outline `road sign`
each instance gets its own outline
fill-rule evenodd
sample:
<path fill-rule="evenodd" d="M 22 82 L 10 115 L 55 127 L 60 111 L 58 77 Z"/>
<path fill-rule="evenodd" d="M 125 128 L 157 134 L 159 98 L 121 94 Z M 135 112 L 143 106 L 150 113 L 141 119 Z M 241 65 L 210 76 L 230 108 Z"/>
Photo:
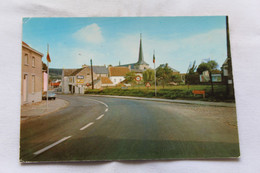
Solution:
<path fill-rule="evenodd" d="M 151 87 L 151 85 L 148 81 L 145 85 L 147 87 Z"/>
<path fill-rule="evenodd" d="M 84 83 L 84 79 L 78 79 L 75 81 L 79 84 L 83 84 Z"/>
<path fill-rule="evenodd" d="M 137 81 L 141 81 L 141 76 L 136 76 L 135 79 Z"/>

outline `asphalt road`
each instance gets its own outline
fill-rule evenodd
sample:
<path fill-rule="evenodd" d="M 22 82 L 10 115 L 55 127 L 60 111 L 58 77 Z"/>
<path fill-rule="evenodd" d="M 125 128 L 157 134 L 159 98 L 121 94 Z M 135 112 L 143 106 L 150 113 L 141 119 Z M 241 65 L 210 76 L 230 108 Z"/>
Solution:
<path fill-rule="evenodd" d="M 238 134 L 237 130 L 236 113 L 235 108 L 231 107 L 219 107 L 172 103 L 138 100 L 98 97 L 67 95 L 60 95 L 59 98 L 69 101 L 70 105 L 60 111 L 26 121 L 21 124 L 20 155 L 21 161 L 68 161 L 91 160 L 132 160 L 155 159 L 188 158 L 211 158 L 234 157 L 239 156 Z"/>

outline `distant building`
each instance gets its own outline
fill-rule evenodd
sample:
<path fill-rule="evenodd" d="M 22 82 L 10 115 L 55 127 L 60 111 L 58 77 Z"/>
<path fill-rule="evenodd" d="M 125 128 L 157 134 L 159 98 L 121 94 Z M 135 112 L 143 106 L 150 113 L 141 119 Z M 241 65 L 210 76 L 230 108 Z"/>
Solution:
<path fill-rule="evenodd" d="M 145 62 L 144 59 L 143 51 L 142 46 L 142 38 L 140 35 L 140 41 L 139 52 L 138 61 L 135 63 L 126 64 L 120 65 L 120 63 L 118 67 L 126 67 L 130 69 L 130 71 L 133 71 L 137 74 L 135 75 L 140 75 L 142 78 L 142 72 L 143 72 L 148 69 L 150 68 L 148 63 Z"/>
<path fill-rule="evenodd" d="M 92 88 L 92 84 L 91 67 L 83 64 L 82 68 L 76 69 L 63 69 L 63 78 L 61 86 L 63 87 L 63 92 L 66 93 L 84 93 L 84 89 Z M 93 66 L 93 78 L 94 88 L 99 90 L 102 86 L 102 81 L 106 82 L 106 84 L 112 84 L 111 80 L 109 83 L 108 72 L 106 66 Z"/>
<path fill-rule="evenodd" d="M 36 102 L 40 102 L 42 99 L 43 78 L 42 67 L 42 60 L 43 54 L 38 51 L 34 49 L 24 42 L 22 42 L 22 65 L 21 70 L 22 68 L 21 83 L 21 104 L 31 103 Z"/>
<path fill-rule="evenodd" d="M 130 72 L 130 69 L 127 67 L 108 67 L 109 74 L 109 78 L 112 82 L 114 86 L 120 83 L 121 81 L 122 83 L 125 79 L 126 74 Z"/>

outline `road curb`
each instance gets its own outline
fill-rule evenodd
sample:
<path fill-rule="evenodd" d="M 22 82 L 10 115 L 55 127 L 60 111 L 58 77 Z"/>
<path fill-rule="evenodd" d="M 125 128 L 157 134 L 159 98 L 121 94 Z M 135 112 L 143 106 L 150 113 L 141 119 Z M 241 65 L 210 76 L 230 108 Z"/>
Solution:
<path fill-rule="evenodd" d="M 168 99 L 152 98 L 137 97 L 127 96 L 123 96 L 105 95 L 101 95 L 85 94 L 85 96 L 103 97 L 116 98 L 126 99 L 141 100 L 155 101 L 160 102 L 176 103 L 185 104 L 190 104 L 201 105 L 208 106 L 225 107 L 236 107 L 235 103 L 217 102 L 200 101 L 186 100 L 172 100 Z"/>

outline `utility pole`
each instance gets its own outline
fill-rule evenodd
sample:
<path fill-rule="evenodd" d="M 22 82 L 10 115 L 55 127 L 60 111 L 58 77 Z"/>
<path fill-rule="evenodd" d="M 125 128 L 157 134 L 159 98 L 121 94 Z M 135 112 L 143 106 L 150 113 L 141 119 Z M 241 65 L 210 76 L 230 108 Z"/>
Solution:
<path fill-rule="evenodd" d="M 94 83 L 93 76 L 93 72 L 92 59 L 90 59 L 91 69 L 91 73 L 92 85 L 92 89 L 94 89 Z"/>
<path fill-rule="evenodd" d="M 154 66 L 154 70 L 155 74 L 154 72 L 155 84 L 155 96 L 157 96 L 156 83 L 156 74 L 155 61 L 155 51 L 154 49 L 153 60 Z"/>
<path fill-rule="evenodd" d="M 47 59 L 47 89 L 46 102 L 47 110 L 48 108 L 48 93 L 49 85 L 48 87 L 49 83 L 49 62 Z M 49 44 L 47 44 L 47 56 L 49 53 Z"/>
<path fill-rule="evenodd" d="M 228 69 L 227 86 L 227 90 L 228 96 L 232 96 L 233 98 L 234 94 L 234 91 L 233 78 L 232 65 L 231 56 L 230 39 L 229 31 L 228 16 L 226 16 L 226 29 L 227 45 L 227 57 Z"/>

